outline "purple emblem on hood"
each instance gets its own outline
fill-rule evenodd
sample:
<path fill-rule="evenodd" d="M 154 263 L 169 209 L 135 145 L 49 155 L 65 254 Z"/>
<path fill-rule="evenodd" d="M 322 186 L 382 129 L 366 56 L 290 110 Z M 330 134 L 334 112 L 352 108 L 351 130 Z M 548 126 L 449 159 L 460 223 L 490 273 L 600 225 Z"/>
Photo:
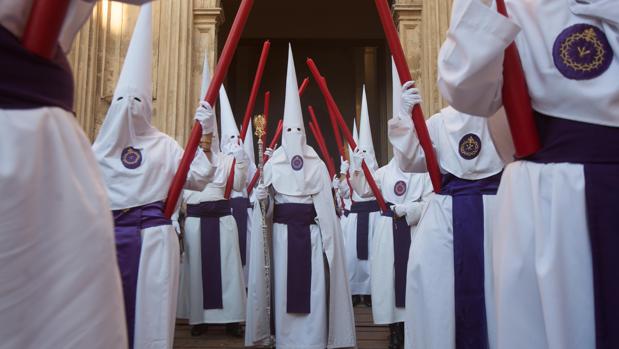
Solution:
<path fill-rule="evenodd" d="M 612 62 L 613 51 L 604 32 L 600 29 L 592 25 L 586 24 L 575 24 L 563 30 L 556 39 L 553 48 L 553 59 L 555 65 L 562 75 L 569 79 L 576 80 L 584 80 L 596 78 L 605 72 L 609 67 Z"/>
<path fill-rule="evenodd" d="M 293 170 L 298 171 L 302 169 L 304 164 L 303 158 L 299 155 L 295 155 L 291 160 L 290 163 Z"/>
<path fill-rule="evenodd" d="M 140 150 L 136 148 L 130 146 L 125 148 L 124 148 L 121 154 L 121 161 L 124 166 L 129 169 L 134 169 L 138 168 L 141 164 L 142 160 L 142 155 Z"/>

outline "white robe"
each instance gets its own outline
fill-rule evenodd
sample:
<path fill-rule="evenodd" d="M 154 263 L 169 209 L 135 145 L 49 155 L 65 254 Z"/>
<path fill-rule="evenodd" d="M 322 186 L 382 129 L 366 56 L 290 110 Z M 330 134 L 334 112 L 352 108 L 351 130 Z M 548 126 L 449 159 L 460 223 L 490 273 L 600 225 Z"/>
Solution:
<path fill-rule="evenodd" d="M 405 308 L 396 308 L 395 291 L 394 247 L 393 232 L 393 218 L 381 215 L 376 218 L 371 244 L 373 253 L 370 259 L 372 306 L 373 321 L 377 324 L 390 324 L 405 321 Z M 410 227 L 411 238 L 425 208 L 424 200 L 432 191 L 431 183 L 428 174 L 419 174 L 403 173 L 397 166 L 394 158 L 388 164 L 377 170 L 374 177 L 386 202 L 406 206 L 406 213 L 404 217 Z M 365 193 L 371 194 L 371 189 L 362 173 L 356 172 L 351 179 L 355 184 L 354 186 Z M 406 182 L 406 191 L 400 195 L 396 195 L 394 189 L 395 184 L 400 180 Z"/>
<path fill-rule="evenodd" d="M 223 309 L 204 309 L 203 301 L 201 243 L 201 229 L 199 217 L 186 217 L 185 224 L 185 259 L 183 265 L 181 291 L 180 299 L 186 299 L 188 304 L 188 314 L 182 314 L 187 316 L 190 324 L 215 323 L 228 323 L 241 322 L 245 320 L 246 295 L 242 264 L 239 249 L 237 225 L 232 215 L 219 218 Z M 185 191 L 183 200 L 187 204 L 197 204 L 201 202 L 223 200 L 226 182 L 219 184 L 208 184 L 202 192 L 192 191 Z M 245 180 L 247 163 L 237 164 L 235 168 L 235 174 L 233 189 L 241 190 Z M 232 164 L 233 157 L 228 155 L 219 155 L 220 159 L 217 171 L 225 171 L 226 175 L 221 178 L 227 178 Z"/>
<path fill-rule="evenodd" d="M 112 209 L 116 210 L 140 206 L 165 200 L 170 186 L 183 154 L 183 150 L 174 139 L 160 132 L 150 124 L 150 115 L 149 100 L 144 98 L 139 102 L 129 96 L 113 101 L 99 133 L 92 147 L 106 183 L 108 196 Z M 136 295 L 134 333 L 134 348 L 172 348 L 174 337 L 174 330 L 179 280 L 179 251 L 178 238 L 174 228 L 171 224 L 141 230 L 142 240 Z M 203 152 L 196 152 L 190 167 L 185 184 L 185 189 L 200 190 L 218 173 Z M 140 150 L 142 159 L 139 167 L 132 169 L 126 168 L 121 161 L 121 152 L 125 146 L 132 146 Z"/>
<path fill-rule="evenodd" d="M 313 204 L 317 213 L 317 224 L 310 226 L 312 250 L 311 314 L 287 314 L 286 309 L 287 225 L 273 224 L 272 244 L 274 287 L 274 307 L 271 308 L 275 318 L 276 348 L 334 348 L 355 347 L 356 341 L 354 317 L 344 263 L 340 227 L 335 212 L 331 191 L 331 184 L 326 167 L 311 148 L 306 146 L 304 155 L 305 163 L 304 167 L 309 195 L 294 193 L 294 181 L 284 182 L 284 178 L 290 178 L 292 170 L 282 149 L 278 149 L 264 168 L 265 184 L 274 188 L 274 203 L 287 203 L 292 202 Z M 251 346 L 260 344 L 270 337 L 270 322 L 266 317 L 266 286 L 264 282 L 264 254 L 262 225 L 255 225 L 252 237 L 252 246 L 250 280 L 248 287 L 248 302 L 245 346 Z M 256 204 L 253 211 L 255 221 L 262 221 L 260 206 Z M 279 193 L 278 189 L 284 190 L 293 195 Z M 270 221 L 270 214 L 266 218 Z M 273 208 L 272 202 L 269 211 Z"/>
<path fill-rule="evenodd" d="M 0 109 L 0 193 L 4 199 L 0 205 L 0 315 L 0 348 L 127 348 L 127 341 L 121 283 L 116 261 L 112 219 L 103 181 L 86 136 L 71 113 L 56 107 L 43 107 L 24 110 Z M 0 24 L 19 38 L 25 28 L 32 0 L 4 0 L 0 9 Z M 91 4 L 73 0 L 59 41 L 67 52 L 76 33 L 91 14 Z M 78 11 L 79 6 L 87 8 Z"/>
<path fill-rule="evenodd" d="M 379 211 L 369 213 L 368 226 L 368 260 L 362 260 L 357 257 L 357 213 L 350 212 L 342 228 L 344 246 L 345 250 L 346 264 L 351 292 L 351 295 L 371 295 L 371 289 L 370 259 L 372 254 L 372 244 L 374 228 L 376 221 L 381 214 Z M 352 193 L 352 202 L 351 206 L 356 202 L 365 202 L 375 200 L 371 192 L 364 197 L 359 195 L 353 188 Z"/>
<path fill-rule="evenodd" d="M 615 2 L 562 0 L 506 1 L 510 18 L 498 15 L 496 11 L 471 0 L 456 0 L 454 4 L 448 39 L 442 48 L 439 58 L 439 87 L 450 104 L 465 111 L 475 109 L 482 115 L 488 115 L 502 104 L 500 90 L 502 86 L 501 75 L 504 49 L 515 38 L 534 109 L 550 116 L 598 125 L 619 126 L 619 90 L 616 81 L 619 71 L 619 7 Z M 564 163 L 543 164 L 519 161 L 506 167 L 497 196 L 496 234 L 492 240 L 497 327 L 497 347 L 502 348 L 533 348 L 590 349 L 595 347 L 595 327 L 591 254 L 586 214 L 583 165 Z M 590 80 L 572 80 L 563 76 L 553 63 L 552 49 L 554 41 L 563 30 L 576 23 L 591 24 L 604 32 L 614 52 L 611 65 L 602 75 Z"/>
<path fill-rule="evenodd" d="M 4 199 L 0 203 L 0 325 L 0 348 L 127 348 L 127 339 L 121 283 L 115 254 L 113 224 L 104 183 L 86 137 L 72 114 L 58 108 L 39 108 L 27 110 L 0 110 L 0 193 Z"/>
<path fill-rule="evenodd" d="M 428 199 L 426 208 L 414 234 L 409 255 L 407 278 L 405 341 L 406 348 L 455 348 L 454 275 L 452 196 L 432 194 Z M 427 120 L 428 128 L 442 173 L 450 173 L 460 178 L 471 180 L 486 178 L 501 172 L 503 164 L 492 142 L 486 119 L 475 117 L 460 113 L 449 107 Z M 394 155 L 399 166 L 404 170 L 425 168 L 425 157 L 415 134 L 410 118 L 394 119 L 389 121 L 389 138 L 394 147 Z M 484 250 L 485 298 L 488 332 L 493 333 L 493 304 L 492 299 L 490 253 L 487 240 L 492 234 L 490 227 L 494 215 L 493 211 L 494 195 L 483 195 L 484 213 Z M 481 149 L 478 156 L 470 160 L 463 159 L 458 153 L 459 140 L 470 132 L 477 135 L 481 141 Z"/>

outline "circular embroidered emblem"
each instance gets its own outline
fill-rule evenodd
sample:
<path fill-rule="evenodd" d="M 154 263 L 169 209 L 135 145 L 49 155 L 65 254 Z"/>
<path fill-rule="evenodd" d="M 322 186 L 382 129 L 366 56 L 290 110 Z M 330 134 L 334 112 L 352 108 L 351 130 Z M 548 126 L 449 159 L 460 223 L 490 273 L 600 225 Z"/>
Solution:
<path fill-rule="evenodd" d="M 125 148 L 124 148 L 121 154 L 121 161 L 124 166 L 129 169 L 135 169 L 141 165 L 142 159 L 142 155 L 140 150 L 130 146 Z"/>
<path fill-rule="evenodd" d="M 394 192 L 397 196 L 401 196 L 405 194 L 406 193 L 407 185 L 404 181 L 400 180 L 401 181 L 397 181 L 394 186 Z"/>
<path fill-rule="evenodd" d="M 556 39 L 553 46 L 553 58 L 555 65 L 558 69 L 566 78 L 576 80 L 583 80 L 596 78 L 605 72 L 609 67 L 612 61 L 613 53 L 612 49 L 604 32 L 597 27 L 587 24 L 575 24 L 563 30 Z"/>
<path fill-rule="evenodd" d="M 478 156 L 481 150 L 481 141 L 479 137 L 475 134 L 469 133 L 462 137 L 459 143 L 459 153 L 461 157 L 465 159 L 470 160 Z"/>
<path fill-rule="evenodd" d="M 291 160 L 291 168 L 292 166 L 293 170 L 298 171 L 302 169 L 303 167 L 304 162 L 302 157 L 299 155 L 295 155 Z"/>

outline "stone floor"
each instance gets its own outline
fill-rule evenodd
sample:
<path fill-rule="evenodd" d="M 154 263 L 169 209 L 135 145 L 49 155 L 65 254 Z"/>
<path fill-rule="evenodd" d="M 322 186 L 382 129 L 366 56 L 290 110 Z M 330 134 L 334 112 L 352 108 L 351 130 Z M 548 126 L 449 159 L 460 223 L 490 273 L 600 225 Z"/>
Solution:
<path fill-rule="evenodd" d="M 189 326 L 186 321 L 178 320 L 176 328 L 174 348 L 179 349 L 203 349 L 226 348 L 234 349 L 239 348 L 244 348 L 243 343 L 243 339 L 232 338 L 226 335 L 224 326 L 220 326 L 210 327 L 206 333 L 199 337 L 193 337 L 190 335 Z M 358 349 L 384 349 L 388 347 L 388 327 L 374 325 L 372 321 L 371 309 L 363 306 L 355 308 Z"/>

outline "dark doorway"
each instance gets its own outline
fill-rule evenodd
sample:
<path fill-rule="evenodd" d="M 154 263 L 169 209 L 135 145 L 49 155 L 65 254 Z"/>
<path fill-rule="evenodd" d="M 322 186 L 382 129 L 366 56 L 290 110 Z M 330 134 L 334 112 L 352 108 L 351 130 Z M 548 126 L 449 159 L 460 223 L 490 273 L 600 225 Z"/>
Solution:
<path fill-rule="evenodd" d="M 292 46 L 299 85 L 305 77 L 310 77 L 310 85 L 301 100 L 306 124 L 309 120 L 307 106 L 312 105 L 316 111 L 322 131 L 325 136 L 329 150 L 337 165 L 339 156 L 323 98 L 305 63 L 307 57 L 312 57 L 325 77 L 342 113 L 351 128 L 353 118 L 359 116 L 362 87 L 365 83 L 374 144 L 379 163 L 386 164 L 388 151 L 386 132 L 386 121 L 391 112 L 390 84 L 390 62 L 383 35 L 372 1 L 346 0 L 331 1 L 319 0 L 301 2 L 284 0 L 257 0 L 254 6 L 228 74 L 225 85 L 229 93 L 237 121 L 241 122 L 253 80 L 263 42 L 271 40 L 271 50 L 253 114 L 262 113 L 264 92 L 271 91 L 269 134 L 272 135 L 283 112 L 285 79 L 288 43 Z M 226 19 L 219 31 L 219 45 L 221 50 L 239 5 L 240 0 L 223 0 L 222 4 Z M 308 143 L 319 151 L 307 126 Z"/>

